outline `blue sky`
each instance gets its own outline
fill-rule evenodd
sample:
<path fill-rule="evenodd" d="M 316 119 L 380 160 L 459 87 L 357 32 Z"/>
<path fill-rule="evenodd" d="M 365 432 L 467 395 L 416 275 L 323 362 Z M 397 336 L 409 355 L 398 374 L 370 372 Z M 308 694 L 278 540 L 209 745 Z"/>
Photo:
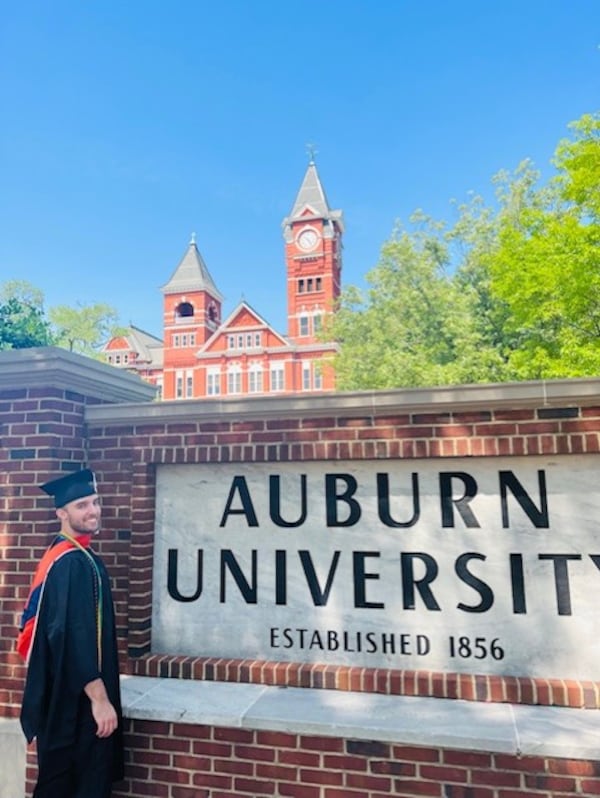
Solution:
<path fill-rule="evenodd" d="M 530 157 L 548 178 L 553 150 L 572 120 L 600 108 L 600 1 L 590 0 L 329 0 L 324 4 L 239 0 L 40 1 L 3 4 L 0 32 L 0 281 L 26 279 L 44 292 L 46 305 L 105 302 L 114 306 L 124 324 L 131 322 L 159 336 L 162 331 L 162 287 L 186 251 L 192 231 L 216 284 L 224 295 L 226 316 L 242 297 L 281 332 L 286 328 L 284 252 L 280 221 L 289 213 L 307 165 L 307 142 L 316 144 L 316 163 L 331 206 L 342 209 L 346 220 L 343 283 L 361 285 L 396 223 L 420 208 L 436 218 L 452 219 L 451 199 L 465 200 L 471 190 L 492 199 L 491 176 Z"/>

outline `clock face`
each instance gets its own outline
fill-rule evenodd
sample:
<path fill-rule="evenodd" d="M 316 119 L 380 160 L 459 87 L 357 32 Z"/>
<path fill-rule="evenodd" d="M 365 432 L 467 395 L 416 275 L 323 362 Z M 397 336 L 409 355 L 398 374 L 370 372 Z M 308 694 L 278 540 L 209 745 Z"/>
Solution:
<path fill-rule="evenodd" d="M 315 248 L 318 242 L 319 237 L 317 232 L 311 228 L 307 228 L 300 233 L 297 239 L 298 246 L 306 252 Z"/>

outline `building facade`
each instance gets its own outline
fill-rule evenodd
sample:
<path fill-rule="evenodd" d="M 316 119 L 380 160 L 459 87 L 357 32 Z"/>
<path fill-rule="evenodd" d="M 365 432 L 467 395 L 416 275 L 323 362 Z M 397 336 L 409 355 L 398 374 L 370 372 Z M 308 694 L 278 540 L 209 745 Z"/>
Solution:
<path fill-rule="evenodd" d="M 193 236 L 182 259 L 163 289 L 163 339 L 158 338 L 134 326 L 124 335 L 110 339 L 103 350 L 107 363 L 133 372 L 159 387 L 159 395 L 166 400 L 315 392 L 333 390 L 335 386 L 332 358 L 336 351 L 336 343 L 324 341 L 321 332 L 325 315 L 332 312 L 341 290 L 343 220 L 341 211 L 330 209 L 315 163 L 310 161 L 291 211 L 282 223 L 287 277 L 287 335 L 277 331 L 245 301 L 241 301 L 224 320 L 222 316 L 223 298 L 205 263 Z"/>

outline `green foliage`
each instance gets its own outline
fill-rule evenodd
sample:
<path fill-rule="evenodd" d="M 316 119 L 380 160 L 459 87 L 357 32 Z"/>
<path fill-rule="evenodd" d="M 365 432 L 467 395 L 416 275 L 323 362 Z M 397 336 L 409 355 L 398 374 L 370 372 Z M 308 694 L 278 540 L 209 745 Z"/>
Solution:
<path fill-rule="evenodd" d="M 383 247 L 378 265 L 367 275 L 368 291 L 350 287 L 344 291 L 337 314 L 330 320 L 325 332 L 341 344 L 335 363 L 340 389 L 358 389 L 581 376 L 600 373 L 600 115 L 586 115 L 571 126 L 575 134 L 559 143 L 554 161 L 558 174 L 546 185 L 539 186 L 540 175 L 526 160 L 512 173 L 502 172 L 494 178 L 497 204 L 491 209 L 477 195 L 457 207 L 453 226 L 431 220 L 419 212 L 411 221 L 410 231 L 398 229 Z"/>
<path fill-rule="evenodd" d="M 42 291 L 25 280 L 12 279 L 7 281 L 0 286 L 0 302 L 4 303 L 11 299 L 15 299 L 25 305 L 28 305 L 37 309 L 43 314 L 44 296 Z"/>
<path fill-rule="evenodd" d="M 111 336 L 118 320 L 117 312 L 109 305 L 104 302 L 86 306 L 81 305 L 76 308 L 64 305 L 57 306 L 50 309 L 49 314 L 55 333 L 57 344 L 71 351 L 94 357 L 98 356 L 98 349 L 107 338 Z"/>
<path fill-rule="evenodd" d="M 500 222 L 497 249 L 489 261 L 492 291 L 509 309 L 505 327 L 507 334 L 516 336 L 518 343 L 510 354 L 509 360 L 519 378 L 549 378 L 588 376 L 600 373 L 600 116 L 587 115 L 573 125 L 575 137 L 561 142 L 557 148 L 555 162 L 559 172 L 548 187 L 537 191 L 516 217 L 505 216 Z"/>
<path fill-rule="evenodd" d="M 470 202 L 457 208 L 458 220 L 450 230 L 419 213 L 413 216 L 411 233 L 399 228 L 383 247 L 379 263 L 366 277 L 371 288 L 365 296 L 354 286 L 344 292 L 339 309 L 326 330 L 342 344 L 335 364 L 340 389 L 370 389 L 504 380 L 511 377 L 500 342 L 505 309 L 491 294 L 489 276 L 483 265 L 495 243 L 495 221 L 478 196 Z"/>
<path fill-rule="evenodd" d="M 600 223 L 600 114 L 587 114 L 569 126 L 574 132 L 573 138 L 561 141 L 556 149 L 555 164 L 560 171 L 557 181 L 564 199 L 573 203 L 573 208 L 580 210 L 583 219 L 588 214 L 590 222 Z"/>
<path fill-rule="evenodd" d="M 341 351 L 335 363 L 339 387 L 369 389 L 471 382 L 488 379 L 489 374 L 501 379 L 504 368 L 502 358 L 486 338 L 485 325 L 479 323 L 476 310 L 480 297 L 475 289 L 463 281 L 449 278 L 450 254 L 448 244 L 450 239 L 440 226 L 419 214 L 411 220 L 419 228 L 411 233 L 398 229 L 390 241 L 384 245 L 379 264 L 366 276 L 370 287 L 366 296 L 354 287 L 346 291 L 339 309 L 326 331 L 341 343 Z"/>
<path fill-rule="evenodd" d="M 25 280 L 10 280 L 0 285 L 0 349 L 24 348 L 53 345 L 93 357 L 99 357 L 97 351 L 103 342 L 117 330 L 117 313 L 109 304 L 97 303 L 89 306 L 81 305 L 76 308 L 65 306 L 57 306 L 50 309 L 47 316 L 43 308 L 44 299 L 43 292 Z"/>
<path fill-rule="evenodd" d="M 42 309 L 28 304 L 13 296 L 8 296 L 0 306 L 0 350 L 26 348 L 51 345 L 53 341 L 50 326 L 44 317 Z"/>

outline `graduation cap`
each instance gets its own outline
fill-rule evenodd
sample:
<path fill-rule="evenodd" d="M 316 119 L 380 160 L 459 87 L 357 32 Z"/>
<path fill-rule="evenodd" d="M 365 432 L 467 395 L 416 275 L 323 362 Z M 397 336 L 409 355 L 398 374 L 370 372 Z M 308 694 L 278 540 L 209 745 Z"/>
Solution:
<path fill-rule="evenodd" d="M 75 472 L 41 485 L 40 488 L 47 494 L 54 497 L 55 508 L 60 508 L 72 501 L 97 493 L 97 487 L 94 473 L 89 469 L 85 469 L 78 472 Z"/>

